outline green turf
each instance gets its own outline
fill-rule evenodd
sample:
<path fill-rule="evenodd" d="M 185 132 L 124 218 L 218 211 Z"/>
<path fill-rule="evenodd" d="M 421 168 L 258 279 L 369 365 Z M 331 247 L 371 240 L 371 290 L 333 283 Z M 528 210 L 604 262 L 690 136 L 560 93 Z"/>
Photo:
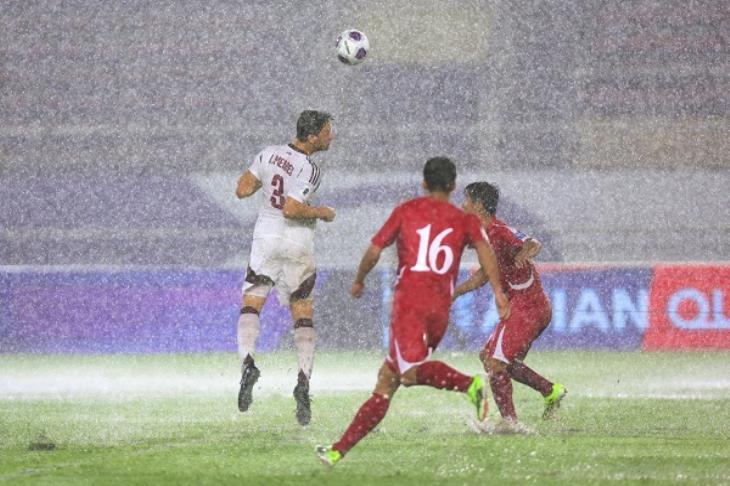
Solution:
<path fill-rule="evenodd" d="M 521 419 L 539 432 L 531 437 L 478 436 L 464 424 L 472 410 L 466 399 L 458 394 L 422 388 L 401 389 L 381 425 L 331 471 L 315 460 L 314 445 L 333 442 L 343 432 L 374 381 L 380 355 L 331 353 L 318 355 L 313 384 L 313 423 L 305 429 L 296 424 L 291 390 L 295 383 L 295 357 L 287 352 L 259 356 L 262 375 L 250 411 L 240 415 L 235 404 L 238 377 L 235 356 L 226 354 L 134 356 L 50 356 L 0 355 L 0 482 L 19 484 L 420 484 L 602 484 L 631 483 L 730 484 L 730 355 L 726 353 L 533 353 L 527 363 L 564 383 L 570 391 L 556 421 L 541 422 L 542 400 L 535 392 L 515 384 L 516 405 Z M 472 373 L 479 370 L 474 354 L 441 354 L 440 358 Z M 28 450 L 41 434 L 56 446 L 53 450 Z"/>

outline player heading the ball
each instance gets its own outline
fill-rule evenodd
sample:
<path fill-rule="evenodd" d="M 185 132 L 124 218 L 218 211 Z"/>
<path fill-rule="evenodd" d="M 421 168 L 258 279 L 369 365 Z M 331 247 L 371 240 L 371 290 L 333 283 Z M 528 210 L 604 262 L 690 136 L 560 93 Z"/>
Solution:
<path fill-rule="evenodd" d="M 300 424 L 307 425 L 311 419 L 309 384 L 314 358 L 315 334 L 313 320 L 313 292 L 316 276 L 313 251 L 316 220 L 334 221 L 335 211 L 329 206 L 315 206 L 315 196 L 322 180 L 321 167 L 310 158 L 314 153 L 327 150 L 334 136 L 332 130 L 332 116 L 327 112 L 307 110 L 300 114 L 296 127 L 296 138 L 289 144 L 268 146 L 256 155 L 248 170 L 240 177 L 236 190 L 237 198 L 248 198 L 262 188 L 263 197 L 253 234 L 253 239 L 243 289 L 243 301 L 238 324 L 238 349 L 242 372 L 238 400 L 239 411 L 246 412 L 253 401 L 252 390 L 261 373 L 254 363 L 255 344 L 260 330 L 259 315 L 272 288 L 276 287 L 280 303 L 290 306 L 299 365 L 297 383 L 293 393 L 296 401 L 296 418 Z"/>

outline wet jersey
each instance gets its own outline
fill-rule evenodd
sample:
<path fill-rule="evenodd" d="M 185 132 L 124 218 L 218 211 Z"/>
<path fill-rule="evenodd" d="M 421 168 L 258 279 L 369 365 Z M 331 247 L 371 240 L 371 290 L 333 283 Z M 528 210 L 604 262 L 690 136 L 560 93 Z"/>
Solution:
<path fill-rule="evenodd" d="M 263 200 L 254 230 L 253 238 L 279 238 L 312 249 L 316 220 L 300 220 L 286 219 L 282 212 L 287 196 L 305 204 L 309 204 L 320 185 L 321 177 L 320 168 L 304 153 L 290 145 L 268 146 L 257 154 L 249 170 L 262 184 Z"/>
<path fill-rule="evenodd" d="M 396 285 L 396 294 L 405 292 L 412 299 L 438 299 L 438 302 L 447 301 L 449 306 L 459 268 L 462 254 L 465 247 L 479 241 L 486 241 L 486 236 L 477 218 L 464 212 L 448 202 L 439 201 L 429 197 L 421 197 L 406 202 L 395 208 L 386 222 L 372 240 L 373 245 L 383 248 L 396 242 L 398 258 L 398 281 Z"/>
<path fill-rule="evenodd" d="M 519 293 L 543 292 L 539 275 L 533 264 L 529 262 L 522 268 L 518 268 L 515 264 L 515 257 L 529 236 L 508 226 L 503 222 L 494 218 L 486 228 L 487 235 L 496 255 L 501 275 L 501 282 L 503 290 L 510 296 Z"/>

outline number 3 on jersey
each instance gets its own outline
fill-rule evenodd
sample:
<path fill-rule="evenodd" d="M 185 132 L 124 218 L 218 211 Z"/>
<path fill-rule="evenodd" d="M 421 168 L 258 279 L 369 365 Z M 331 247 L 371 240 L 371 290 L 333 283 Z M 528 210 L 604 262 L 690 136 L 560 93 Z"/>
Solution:
<path fill-rule="evenodd" d="M 271 180 L 271 184 L 274 188 L 271 195 L 270 200 L 272 207 L 282 210 L 285 202 L 284 189 L 284 180 L 282 176 L 276 173 Z"/>
<path fill-rule="evenodd" d="M 443 274 L 447 273 L 453 263 L 454 257 L 452 249 L 448 246 L 440 244 L 444 238 L 452 232 L 454 228 L 447 228 L 440 233 L 430 242 L 431 224 L 421 228 L 416 231 L 420 238 L 416 264 L 411 267 L 411 271 L 418 272 L 427 272 L 432 271 L 438 274 Z M 441 266 L 437 266 L 438 258 L 441 253 L 445 254 Z"/>

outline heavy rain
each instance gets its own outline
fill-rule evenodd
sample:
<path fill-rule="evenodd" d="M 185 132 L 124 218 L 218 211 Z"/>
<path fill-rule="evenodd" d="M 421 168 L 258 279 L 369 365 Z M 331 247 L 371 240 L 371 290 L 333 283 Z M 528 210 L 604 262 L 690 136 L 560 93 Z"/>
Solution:
<path fill-rule="evenodd" d="M 0 482 L 122 483 L 367 484 L 523 483 L 676 482 L 730 483 L 730 179 L 730 3 L 722 0 L 389 1 L 333 2 L 235 1 L 181 2 L 37 0 L 0 2 Z M 515 407 L 527 434 L 474 433 L 472 408 L 463 397 L 426 387 L 400 388 L 385 419 L 334 469 L 318 464 L 314 445 L 336 442 L 374 388 L 392 336 L 391 315 L 398 273 L 398 252 L 390 245 L 367 277 L 362 298 L 350 294 L 361 257 L 397 205 L 423 195 L 424 162 L 439 155 L 453 160 L 457 174 L 451 202 L 461 208 L 468 183 L 488 180 L 501 190 L 496 217 L 542 244 L 534 261 L 551 308 L 550 325 L 536 337 L 524 362 L 570 390 L 556 418 L 542 421 L 543 396 L 514 381 Z M 236 185 L 265 147 L 295 142 L 298 118 L 305 109 L 330 112 L 333 138 L 329 149 L 310 154 L 322 176 L 308 207 L 331 206 L 335 220 L 315 223 L 314 366 L 311 372 L 311 423 L 298 425 L 292 396 L 303 351 L 291 312 L 275 289 L 265 302 L 253 351 L 260 371 L 250 410 L 240 410 L 242 294 L 264 190 L 241 200 Z M 453 301 L 447 331 L 433 356 L 471 376 L 484 373 L 491 406 L 488 423 L 498 423 L 503 409 L 479 354 L 500 320 L 489 284 Z M 337 59 L 336 38 L 348 28 L 365 34 L 370 44 L 363 62 L 351 66 Z M 475 251 L 465 249 L 455 284 L 466 281 L 480 266 Z"/>

